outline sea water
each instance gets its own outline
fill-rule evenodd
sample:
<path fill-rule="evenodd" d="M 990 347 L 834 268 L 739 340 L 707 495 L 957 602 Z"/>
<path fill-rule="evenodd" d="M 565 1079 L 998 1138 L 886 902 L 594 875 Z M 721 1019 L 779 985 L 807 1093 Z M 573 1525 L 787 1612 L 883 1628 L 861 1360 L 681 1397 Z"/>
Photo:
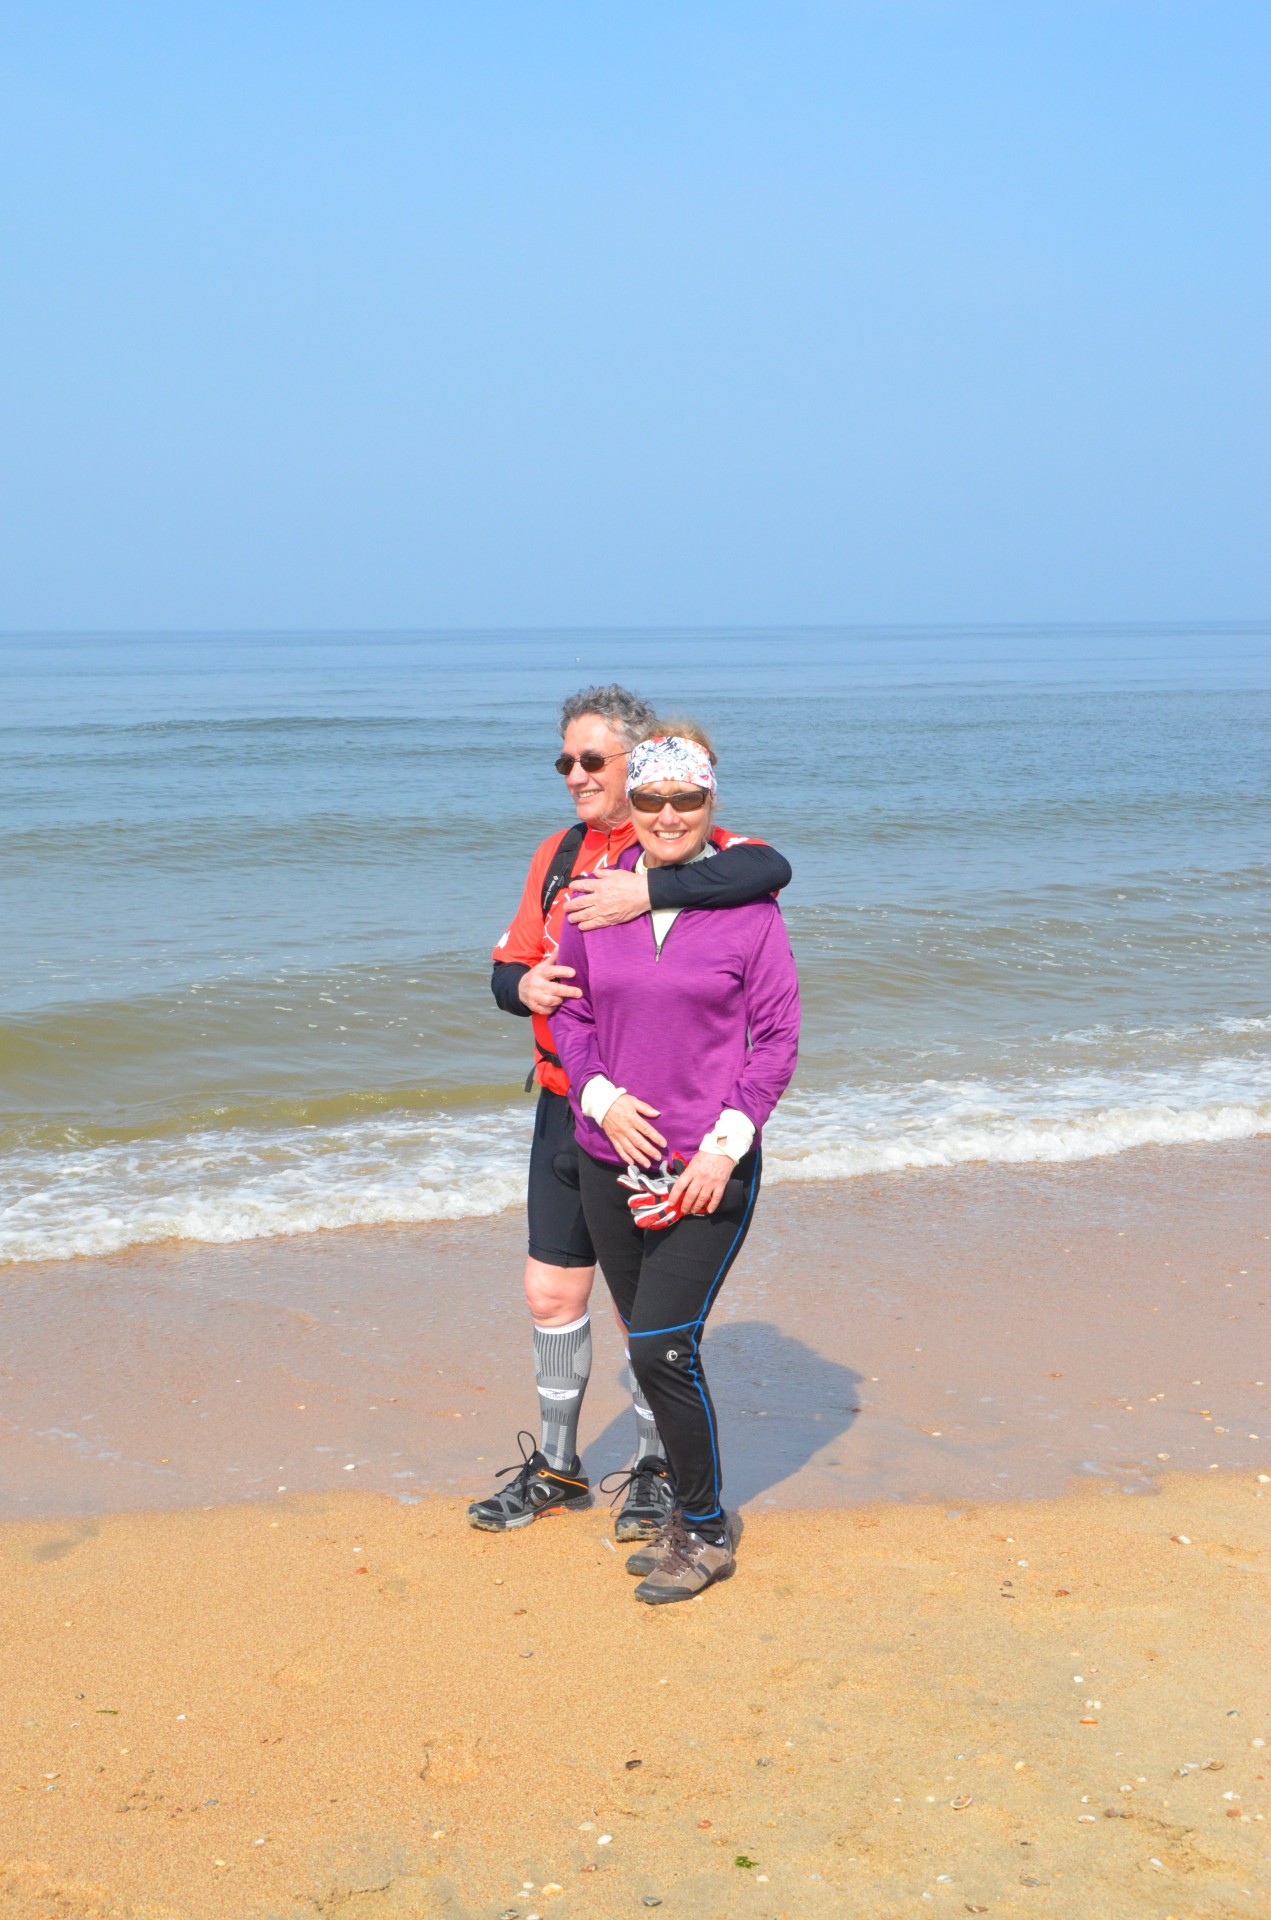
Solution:
<path fill-rule="evenodd" d="M 554 760 L 558 701 L 582 684 L 615 679 L 712 727 L 720 754 L 721 823 L 771 839 L 795 866 L 783 903 L 801 975 L 806 1013 L 799 1075 L 764 1138 L 768 1180 L 824 1179 L 980 1161 L 1077 1160 L 1134 1146 L 1238 1139 L 1271 1131 L 1271 630 L 1220 628 L 37 637 L 0 639 L 0 1262 L 103 1252 L 171 1236 L 219 1242 L 353 1224 L 488 1215 L 520 1200 L 530 1121 L 528 1024 L 499 1013 L 489 995 L 489 951 L 512 913 L 534 843 L 572 817 Z"/>

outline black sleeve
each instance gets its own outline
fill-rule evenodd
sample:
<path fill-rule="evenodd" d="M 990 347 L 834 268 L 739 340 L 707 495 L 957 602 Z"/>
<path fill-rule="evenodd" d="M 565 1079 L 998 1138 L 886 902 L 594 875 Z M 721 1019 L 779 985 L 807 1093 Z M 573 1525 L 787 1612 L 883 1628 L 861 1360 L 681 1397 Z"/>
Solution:
<path fill-rule="evenodd" d="M 491 989 L 496 1003 L 504 1012 L 521 1017 L 529 1017 L 530 1011 L 519 998 L 519 982 L 530 969 L 525 964 L 511 961 L 494 961 L 492 970 Z"/>
<path fill-rule="evenodd" d="M 718 853 L 714 858 L 699 860 L 689 865 L 656 868 L 648 873 L 650 905 L 654 908 L 696 909 L 734 907 L 779 891 L 789 883 L 793 872 L 788 862 L 776 849 L 763 843 L 739 845 Z"/>

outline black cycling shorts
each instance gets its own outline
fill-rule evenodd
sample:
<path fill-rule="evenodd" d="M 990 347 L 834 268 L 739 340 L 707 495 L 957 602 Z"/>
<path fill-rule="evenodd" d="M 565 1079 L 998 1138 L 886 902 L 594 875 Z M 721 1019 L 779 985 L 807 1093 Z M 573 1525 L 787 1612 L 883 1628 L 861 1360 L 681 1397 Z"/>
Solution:
<path fill-rule="evenodd" d="M 579 1185 L 578 1156 L 573 1113 L 567 1096 L 540 1088 L 535 1116 L 530 1159 L 527 1203 L 530 1257 L 551 1266 L 573 1268 L 594 1266 L 597 1257 L 584 1218 Z"/>

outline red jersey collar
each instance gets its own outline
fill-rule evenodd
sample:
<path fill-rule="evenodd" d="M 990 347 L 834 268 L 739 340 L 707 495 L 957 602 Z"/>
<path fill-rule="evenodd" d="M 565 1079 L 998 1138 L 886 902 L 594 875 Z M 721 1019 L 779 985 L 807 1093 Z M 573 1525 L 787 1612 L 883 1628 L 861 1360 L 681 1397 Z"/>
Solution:
<path fill-rule="evenodd" d="M 629 820 L 610 830 L 588 826 L 581 851 L 585 855 L 597 854 L 606 850 L 612 858 L 626 850 L 635 840 L 633 823 Z"/>

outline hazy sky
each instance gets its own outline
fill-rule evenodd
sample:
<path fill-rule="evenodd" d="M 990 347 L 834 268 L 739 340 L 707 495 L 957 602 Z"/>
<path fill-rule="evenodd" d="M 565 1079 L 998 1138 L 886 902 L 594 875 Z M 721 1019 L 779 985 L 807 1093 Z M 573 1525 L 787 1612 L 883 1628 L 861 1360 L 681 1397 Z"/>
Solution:
<path fill-rule="evenodd" d="M 1014 0 L 1014 4 L 710 0 L 197 0 L 0 3 L 0 628 L 275 627 L 1257 618 L 1271 613 L 1271 165 L 1271 9 L 1266 0 Z"/>

